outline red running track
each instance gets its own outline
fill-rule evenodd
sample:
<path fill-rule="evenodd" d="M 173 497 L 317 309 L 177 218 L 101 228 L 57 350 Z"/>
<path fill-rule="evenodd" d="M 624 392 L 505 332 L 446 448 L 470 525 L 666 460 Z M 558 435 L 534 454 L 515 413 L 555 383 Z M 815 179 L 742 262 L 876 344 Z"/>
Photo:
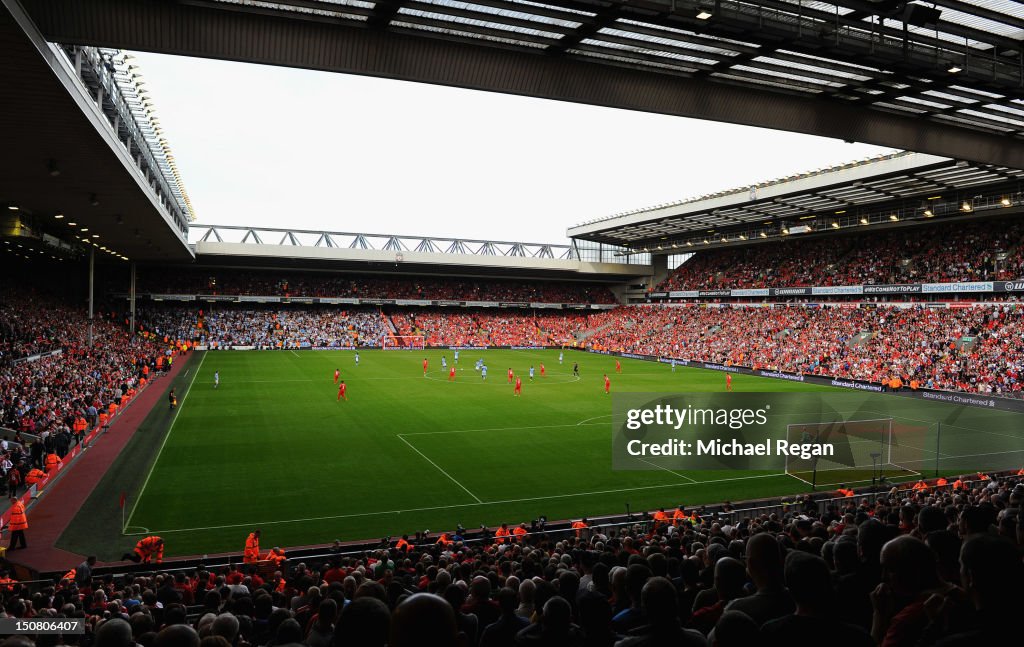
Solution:
<path fill-rule="evenodd" d="M 85 557 L 55 547 L 55 543 L 111 466 L 155 405 L 162 400 L 167 387 L 192 359 L 192 353 L 182 361 L 175 362 L 171 370 L 149 384 L 112 423 L 107 431 L 96 439 L 72 466 L 63 472 L 61 476 L 27 512 L 29 526 L 26 532 L 27 548 L 9 552 L 6 557 L 11 563 L 39 572 L 69 570 L 83 561 Z"/>

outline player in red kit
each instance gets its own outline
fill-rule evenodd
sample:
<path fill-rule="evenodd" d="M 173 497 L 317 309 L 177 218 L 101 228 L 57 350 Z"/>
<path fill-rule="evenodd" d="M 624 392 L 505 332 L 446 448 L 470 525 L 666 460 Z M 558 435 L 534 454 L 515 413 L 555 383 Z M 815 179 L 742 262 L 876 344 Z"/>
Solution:
<path fill-rule="evenodd" d="M 507 383 L 513 383 L 513 379 L 514 375 L 513 370 L 509 367 L 507 374 Z"/>
<path fill-rule="evenodd" d="M 340 376 L 340 370 L 336 369 L 334 373 L 334 384 L 338 384 Z"/>
<path fill-rule="evenodd" d="M 540 375 L 542 378 L 546 377 L 546 371 L 545 367 L 543 363 L 541 363 L 539 369 L 540 367 Z"/>
<path fill-rule="evenodd" d="M 616 372 L 617 373 L 621 373 L 621 364 L 619 360 L 616 360 L 615 364 Z"/>
<path fill-rule="evenodd" d="M 733 390 L 732 387 L 732 375 L 728 373 L 726 375 L 726 390 L 731 392 Z"/>
<path fill-rule="evenodd" d="M 425 378 L 427 373 L 428 367 L 428 361 L 425 357 L 422 365 L 423 370 L 423 374 Z"/>
<path fill-rule="evenodd" d="M 521 395 L 521 391 L 522 383 L 520 377 L 516 377 L 515 381 L 514 392 L 514 396 L 518 396 Z"/>
<path fill-rule="evenodd" d="M 604 374 L 604 389 L 606 394 L 610 394 L 610 380 L 607 375 L 608 374 Z"/>
<path fill-rule="evenodd" d="M 347 397 L 346 393 L 347 389 L 345 382 L 342 380 L 339 385 L 338 397 L 338 401 L 343 399 L 347 402 Z"/>
<path fill-rule="evenodd" d="M 449 374 L 449 381 L 454 381 L 455 379 L 456 373 L 456 369 L 454 365 L 454 364 L 450 367 Z"/>

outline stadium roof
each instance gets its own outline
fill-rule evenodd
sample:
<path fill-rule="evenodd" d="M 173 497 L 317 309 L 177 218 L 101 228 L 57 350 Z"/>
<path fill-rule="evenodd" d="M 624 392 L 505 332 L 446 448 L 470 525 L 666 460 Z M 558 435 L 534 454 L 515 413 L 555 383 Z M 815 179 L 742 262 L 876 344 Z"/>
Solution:
<path fill-rule="evenodd" d="M 193 224 L 190 228 L 197 263 L 209 265 L 344 270 L 408 275 L 413 274 L 470 275 L 609 281 L 646 275 L 650 270 L 649 265 L 629 263 L 629 258 L 580 258 L 573 246 L 505 241 L 272 228 L 208 225 Z"/>
<path fill-rule="evenodd" d="M 930 5 L 892 0 L 549 0 L 541 3 L 527 0 L 194 0 L 189 2 L 21 0 L 48 40 L 363 74 L 694 117 L 828 136 L 1024 169 L 1024 5 L 1006 0 L 938 0 Z"/>
<path fill-rule="evenodd" d="M 64 49 L 46 42 L 19 8 L 6 2 L 0 9 L 0 84 L 5 90 L 0 112 L 3 152 L 0 156 L 0 202 L 3 206 L 0 234 L 7 248 L 23 250 L 23 255 L 73 256 L 88 248 L 98 252 L 98 258 L 122 259 L 187 260 L 193 257 L 186 238 L 188 208 L 182 206 L 180 186 L 170 179 L 172 166 L 139 144 L 139 132 L 108 75 L 98 79 L 93 73 L 104 68 L 101 60 L 82 57 L 77 66 Z"/>
<path fill-rule="evenodd" d="M 803 225 L 803 231 L 829 231 L 874 224 L 890 225 L 894 223 L 992 211 L 1020 210 L 1024 200 L 1024 171 L 913 153 L 899 153 L 803 174 L 595 220 L 570 228 L 568 234 L 574 238 L 629 247 L 637 251 L 671 251 L 673 245 L 691 247 L 693 243 L 738 243 L 788 234 L 785 230 Z"/>

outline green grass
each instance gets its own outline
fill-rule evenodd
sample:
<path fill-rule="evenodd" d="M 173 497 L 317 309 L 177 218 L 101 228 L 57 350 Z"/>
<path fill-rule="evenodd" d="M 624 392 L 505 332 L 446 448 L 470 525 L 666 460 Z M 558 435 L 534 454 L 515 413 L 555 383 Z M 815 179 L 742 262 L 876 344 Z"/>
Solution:
<path fill-rule="evenodd" d="M 791 494 L 809 489 L 796 478 L 778 473 L 714 471 L 614 471 L 611 465 L 611 397 L 604 394 L 602 373 L 610 374 L 614 392 L 723 392 L 722 373 L 622 359 L 623 374 L 615 374 L 613 357 L 569 352 L 560 366 L 557 351 L 461 351 L 457 381 L 449 383 L 439 364 L 443 354 L 452 362 L 452 351 L 363 351 L 357 368 L 351 352 L 210 352 L 193 364 L 187 391 L 178 386 L 180 405 L 145 485 L 129 491 L 129 516 L 123 537 L 107 538 L 93 549 L 108 559 L 147 533 L 165 537 L 170 556 L 239 551 L 248 531 L 261 526 L 265 545 L 295 546 L 394 535 L 418 530 L 515 523 L 545 515 L 552 520 L 637 510 Z M 941 404 L 859 393 L 882 415 L 919 419 L 917 445 L 935 447 L 929 421 L 950 420 L 953 410 Z M 943 428 L 940 461 L 978 452 L 977 429 L 992 428 L 993 411 L 968 409 L 955 420 L 964 431 Z M 734 391 L 819 391 L 837 394 L 835 389 L 739 375 L 733 378 Z M 1024 441 L 1011 432 L 988 438 L 1011 452 L 1024 450 Z M 524 378 L 523 395 L 515 398 L 504 374 L 510 366 Z M 348 385 L 348 401 L 338 402 L 332 374 L 338 367 Z M 935 450 L 923 449 L 913 470 L 926 471 L 934 462 Z M 478 356 L 486 359 L 490 371 L 486 383 L 472 367 Z M 572 361 L 580 362 L 581 378 L 571 376 Z M 539 369 L 532 384 L 526 377 L 530 364 Z M 420 362 L 429 357 L 430 371 L 424 379 Z M 220 388 L 213 389 L 213 371 L 220 371 Z M 540 362 L 547 366 L 547 378 L 539 378 Z"/>

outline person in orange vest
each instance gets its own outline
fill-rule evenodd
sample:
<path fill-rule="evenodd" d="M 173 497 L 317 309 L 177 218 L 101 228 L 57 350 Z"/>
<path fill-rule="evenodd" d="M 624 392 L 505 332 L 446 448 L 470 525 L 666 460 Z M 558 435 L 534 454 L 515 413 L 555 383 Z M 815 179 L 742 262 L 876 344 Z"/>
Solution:
<path fill-rule="evenodd" d="M 936 481 L 935 486 L 938 487 L 942 487 L 948 485 L 948 480 L 944 477 L 939 477 Z"/>
<path fill-rule="evenodd" d="M 56 471 L 62 463 L 61 459 L 59 457 L 56 453 L 51 453 L 46 456 L 45 461 L 45 469 L 47 474 L 50 474 Z"/>
<path fill-rule="evenodd" d="M 977 475 L 978 479 L 982 481 L 988 481 L 992 480 L 990 476 L 984 473 L 978 471 Z"/>
<path fill-rule="evenodd" d="M 678 527 L 683 521 L 686 517 L 684 509 L 684 506 L 680 505 L 674 511 L 672 517 L 672 526 Z"/>
<path fill-rule="evenodd" d="M 448 534 L 446 533 L 441 533 L 437 540 L 435 544 L 443 547 L 447 547 L 453 543 Z"/>
<path fill-rule="evenodd" d="M 255 563 L 259 561 L 260 554 L 259 541 L 261 532 L 260 529 L 256 529 L 249 534 L 246 540 L 243 555 L 243 563 Z"/>
<path fill-rule="evenodd" d="M 495 544 L 504 544 L 507 538 L 511 534 L 506 524 L 503 523 L 495 532 Z"/>
<path fill-rule="evenodd" d="M 30 487 L 40 482 L 46 477 L 46 473 L 37 468 L 34 468 L 28 472 L 25 477 L 25 483 L 26 487 Z"/>
<path fill-rule="evenodd" d="M 839 485 L 841 486 L 837 489 L 837 493 L 842 497 L 852 497 L 856 494 L 852 488 L 847 488 L 844 483 Z"/>
<path fill-rule="evenodd" d="M 8 551 L 12 551 L 18 548 L 27 548 L 27 544 L 25 538 L 25 531 L 28 527 L 27 517 L 24 505 L 18 497 L 11 497 L 10 515 L 7 526 L 11 533 Z"/>
<path fill-rule="evenodd" d="M 912 486 L 911 490 L 918 492 L 926 492 L 931 491 L 929 487 L 923 479 L 921 479 Z"/>
<path fill-rule="evenodd" d="M 287 559 L 285 555 L 284 550 L 279 547 L 274 547 L 265 555 L 264 559 L 272 563 L 275 569 L 280 568 L 280 565 Z"/>
<path fill-rule="evenodd" d="M 6 571 L 0 571 L 0 588 L 7 591 L 12 591 L 17 581 L 9 577 L 9 573 Z"/>
<path fill-rule="evenodd" d="M 122 556 L 122 561 L 130 560 L 136 563 L 150 563 L 151 560 L 158 564 L 162 563 L 164 547 L 164 542 L 162 538 L 158 536 L 150 536 L 138 541 L 132 553 L 127 553 Z"/>
<path fill-rule="evenodd" d="M 960 490 L 964 489 L 964 482 L 959 478 L 957 478 L 955 482 L 954 480 L 953 487 L 954 491 Z"/>
<path fill-rule="evenodd" d="M 73 431 L 76 436 L 83 436 L 86 430 L 87 423 L 84 417 L 80 413 L 75 419 L 73 423 Z"/>
<path fill-rule="evenodd" d="M 517 543 L 521 543 L 527 534 L 528 532 L 525 522 L 519 525 L 512 531 L 514 536 Z"/>
<path fill-rule="evenodd" d="M 400 551 L 404 551 L 407 553 L 411 551 L 412 547 L 411 543 L 408 540 L 408 535 L 404 535 L 396 542 L 395 549 Z"/>
<path fill-rule="evenodd" d="M 73 568 L 62 576 L 60 579 L 59 584 L 69 584 L 74 581 L 77 575 L 77 570 Z"/>
<path fill-rule="evenodd" d="M 589 524 L 588 519 L 585 517 L 580 520 L 576 521 L 571 524 L 571 528 L 575 531 L 577 539 L 580 537 L 584 529 L 588 528 Z"/>
<path fill-rule="evenodd" d="M 663 508 L 659 508 L 659 510 L 655 512 L 653 516 L 654 524 L 652 532 L 656 532 L 662 526 L 668 524 L 668 517 Z"/>
<path fill-rule="evenodd" d="M 98 416 L 98 425 L 100 428 L 104 428 L 108 426 L 109 418 L 109 414 L 105 411 L 101 411 Z"/>

